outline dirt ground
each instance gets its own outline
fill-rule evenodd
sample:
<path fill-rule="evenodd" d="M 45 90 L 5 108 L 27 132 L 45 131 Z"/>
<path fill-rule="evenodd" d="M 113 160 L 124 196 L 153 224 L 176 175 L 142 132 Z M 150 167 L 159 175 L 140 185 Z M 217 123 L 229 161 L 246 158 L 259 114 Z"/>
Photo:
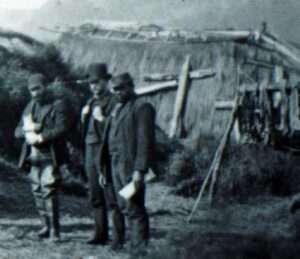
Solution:
<path fill-rule="evenodd" d="M 191 223 L 187 223 L 186 219 L 194 203 L 194 199 L 188 199 L 176 196 L 170 194 L 170 187 L 166 187 L 163 183 L 153 183 L 148 186 L 147 195 L 147 205 L 151 221 L 151 237 L 148 258 L 167 258 L 162 254 L 174 255 L 178 258 L 194 258 L 187 253 L 186 243 L 198 242 L 194 246 L 194 252 L 199 248 L 199 255 L 208 250 L 215 256 L 205 258 L 265 258 L 263 257 L 226 257 L 237 244 L 242 243 L 247 247 L 257 251 L 257 243 L 260 247 L 267 243 L 274 256 L 269 258 L 294 258 L 282 255 L 282 250 L 287 250 L 274 245 L 275 240 L 281 240 L 280 244 L 287 243 L 297 247 L 297 226 L 300 226 L 299 213 L 291 216 L 288 212 L 290 198 L 260 198 L 244 204 L 218 203 L 211 207 L 204 203 L 200 205 Z M 24 176 L 20 173 L 7 170 L 0 173 L 0 258 L 4 259 L 31 258 L 48 259 L 52 258 L 75 259 L 88 259 L 131 258 L 126 249 L 119 253 L 115 253 L 107 246 L 89 246 L 84 243 L 92 232 L 92 221 L 86 197 L 77 197 L 70 195 L 61 195 L 62 219 L 62 241 L 58 244 L 39 240 L 34 234 L 39 228 L 40 221 L 34 207 L 29 185 Z"/>

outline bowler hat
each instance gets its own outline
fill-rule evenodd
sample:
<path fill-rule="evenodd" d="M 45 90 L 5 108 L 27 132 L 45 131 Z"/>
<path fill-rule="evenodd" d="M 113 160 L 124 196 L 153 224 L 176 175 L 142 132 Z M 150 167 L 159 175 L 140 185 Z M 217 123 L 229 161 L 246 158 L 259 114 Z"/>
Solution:
<path fill-rule="evenodd" d="M 112 80 L 112 87 L 115 88 L 121 87 L 127 85 L 125 86 L 129 86 L 133 87 L 134 85 L 133 80 L 130 74 L 128 73 L 123 73 L 113 77 Z"/>
<path fill-rule="evenodd" d="M 45 81 L 45 77 L 41 74 L 37 73 L 38 74 L 34 74 L 29 77 L 28 82 L 28 88 L 32 88 L 36 86 L 44 85 Z"/>
<path fill-rule="evenodd" d="M 107 67 L 106 64 L 102 63 L 93 63 L 89 66 L 88 71 L 88 81 L 91 83 L 99 81 L 100 79 L 104 79 L 109 80 L 111 77 L 111 73 L 110 75 L 107 71 Z"/>

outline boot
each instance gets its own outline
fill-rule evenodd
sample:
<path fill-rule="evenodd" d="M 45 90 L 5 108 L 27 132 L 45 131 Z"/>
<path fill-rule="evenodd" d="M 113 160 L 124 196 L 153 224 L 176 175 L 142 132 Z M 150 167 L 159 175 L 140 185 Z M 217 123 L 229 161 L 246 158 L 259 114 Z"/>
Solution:
<path fill-rule="evenodd" d="M 104 245 L 107 243 L 108 239 L 108 225 L 107 212 L 105 207 L 102 207 L 98 208 L 94 208 L 93 214 L 94 212 L 95 228 L 94 234 L 87 242 L 87 244 L 92 245 Z"/>
<path fill-rule="evenodd" d="M 112 234 L 112 238 L 111 249 L 115 251 L 118 251 L 122 249 L 124 244 L 125 238 L 125 221 L 123 213 L 118 209 L 114 209 L 112 212 L 112 221 L 113 225 Z"/>
<path fill-rule="evenodd" d="M 47 215 L 43 215 L 41 219 L 43 227 L 38 233 L 39 234 L 37 234 L 39 238 L 48 238 L 50 235 L 50 220 L 48 216 Z"/>
<path fill-rule="evenodd" d="M 51 241 L 55 242 L 60 241 L 60 232 L 59 213 L 59 205 L 58 198 L 59 197 L 55 196 L 46 201 L 47 211 L 49 215 L 50 228 L 49 235 Z"/>

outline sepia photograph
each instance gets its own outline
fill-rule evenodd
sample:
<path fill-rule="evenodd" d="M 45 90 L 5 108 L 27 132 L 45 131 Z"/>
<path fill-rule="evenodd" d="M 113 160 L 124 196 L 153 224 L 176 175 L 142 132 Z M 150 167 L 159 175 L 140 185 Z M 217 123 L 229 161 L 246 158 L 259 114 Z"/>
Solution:
<path fill-rule="evenodd" d="M 0 0 L 0 259 L 300 259 L 300 0 L 39 0 Z"/>

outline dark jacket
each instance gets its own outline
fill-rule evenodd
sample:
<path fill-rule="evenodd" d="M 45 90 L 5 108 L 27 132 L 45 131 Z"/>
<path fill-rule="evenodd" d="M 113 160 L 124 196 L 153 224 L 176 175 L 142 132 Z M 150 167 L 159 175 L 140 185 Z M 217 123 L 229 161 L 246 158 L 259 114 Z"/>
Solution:
<path fill-rule="evenodd" d="M 114 106 L 116 102 L 115 98 L 113 96 L 110 92 L 107 92 L 104 96 L 100 97 L 99 101 L 103 114 L 106 118 L 110 113 Z M 89 113 L 85 114 L 83 118 L 81 127 L 82 131 L 82 142 L 83 144 L 87 133 L 90 117 L 92 116 L 91 111 L 91 107 L 94 100 L 94 98 L 90 98 L 87 102 L 86 106 L 89 106 Z M 102 139 L 105 125 L 104 121 L 103 123 L 102 123 L 96 120 L 95 121 L 95 128 L 98 136 Z"/>
<path fill-rule="evenodd" d="M 155 111 L 153 107 L 150 103 L 142 102 L 135 97 L 128 101 L 120 112 L 119 116 L 117 117 L 116 128 L 119 134 L 121 134 L 120 146 L 121 150 L 120 155 L 126 166 L 126 172 L 122 172 L 126 175 L 125 177 L 130 181 L 133 171 L 137 170 L 146 173 L 150 167 L 153 168 L 155 161 Z M 112 119 L 111 115 L 107 121 L 104 133 L 103 143 L 100 154 L 100 171 L 109 178 L 111 175 L 109 163 L 108 144 L 109 127 Z"/>
<path fill-rule="evenodd" d="M 49 148 L 51 153 L 51 157 L 53 161 L 54 166 L 58 166 L 69 160 L 68 159 L 68 154 L 66 145 L 65 140 L 66 135 L 70 129 L 70 122 L 68 118 L 66 103 L 62 100 L 56 100 L 43 104 L 40 109 L 39 113 L 41 128 L 38 133 L 42 134 L 43 140 L 44 140 L 42 144 L 37 145 L 37 148 Z M 34 103 L 32 100 L 26 107 L 24 111 L 21 119 L 15 131 L 15 138 L 24 138 L 23 124 L 23 120 L 24 116 L 28 116 L 32 111 Z M 24 141 L 19 161 L 19 167 L 22 168 L 25 166 L 30 152 L 30 146 Z"/>

